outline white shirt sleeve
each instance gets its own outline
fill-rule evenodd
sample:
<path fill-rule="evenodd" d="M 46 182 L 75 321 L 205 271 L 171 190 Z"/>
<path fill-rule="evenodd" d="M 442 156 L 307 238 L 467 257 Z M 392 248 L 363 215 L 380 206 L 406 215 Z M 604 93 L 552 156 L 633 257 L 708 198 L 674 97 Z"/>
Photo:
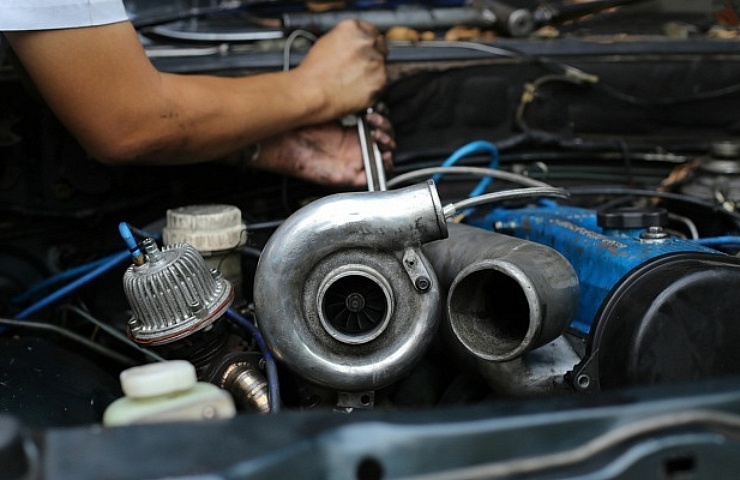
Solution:
<path fill-rule="evenodd" d="M 122 0 L 0 0 L 0 31 L 39 30 L 84 27 L 108 24 L 129 20 Z"/>

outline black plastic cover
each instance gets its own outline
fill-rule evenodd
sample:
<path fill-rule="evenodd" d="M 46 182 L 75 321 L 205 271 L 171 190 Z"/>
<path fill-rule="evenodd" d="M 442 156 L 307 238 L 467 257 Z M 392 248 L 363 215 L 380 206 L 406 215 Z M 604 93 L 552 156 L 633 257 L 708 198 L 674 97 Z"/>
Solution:
<path fill-rule="evenodd" d="M 645 228 L 653 226 L 663 226 L 667 218 L 667 210 L 659 208 L 622 208 L 609 209 L 598 212 L 597 217 L 597 225 L 606 229 L 634 229 Z"/>
<path fill-rule="evenodd" d="M 657 258 L 638 267 L 625 277 L 608 296 L 596 318 L 586 361 L 580 365 L 588 364 L 592 379 L 597 380 L 602 389 L 633 385 L 648 385 L 689 381 L 740 373 L 740 259 L 728 256 L 697 253 L 681 253 Z"/>

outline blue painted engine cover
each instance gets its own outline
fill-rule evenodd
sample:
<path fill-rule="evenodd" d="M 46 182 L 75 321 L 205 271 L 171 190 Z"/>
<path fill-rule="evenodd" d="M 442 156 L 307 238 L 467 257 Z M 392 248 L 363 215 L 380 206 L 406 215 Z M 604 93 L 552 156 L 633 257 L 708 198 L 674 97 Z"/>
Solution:
<path fill-rule="evenodd" d="M 608 294 L 629 272 L 648 261 L 668 255 L 687 252 L 708 253 L 724 256 L 721 252 L 701 246 L 695 242 L 674 237 L 670 237 L 660 240 L 647 240 L 639 238 L 645 228 L 604 229 L 597 224 L 597 211 L 576 207 L 560 206 L 553 202 L 543 202 L 542 206 L 513 209 L 503 208 L 493 209 L 484 217 L 469 221 L 473 225 L 522 238 L 552 247 L 568 259 L 577 273 L 581 292 L 577 309 L 571 327 L 581 333 L 588 334 L 599 310 Z"/>

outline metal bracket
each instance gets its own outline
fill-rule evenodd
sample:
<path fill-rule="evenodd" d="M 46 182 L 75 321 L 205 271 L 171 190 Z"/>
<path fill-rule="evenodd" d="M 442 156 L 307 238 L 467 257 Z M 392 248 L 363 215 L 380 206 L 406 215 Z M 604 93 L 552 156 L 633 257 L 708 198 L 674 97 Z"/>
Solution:
<path fill-rule="evenodd" d="M 374 407 L 375 392 L 371 390 L 372 391 L 354 392 L 338 392 L 337 407 L 344 409 L 348 408 L 352 409 L 356 408 L 369 409 Z"/>
<path fill-rule="evenodd" d="M 413 248 L 407 248 L 404 252 L 402 263 L 404 268 L 409 276 L 416 290 L 421 293 L 425 293 L 432 287 L 432 278 L 419 257 L 419 256 Z"/>

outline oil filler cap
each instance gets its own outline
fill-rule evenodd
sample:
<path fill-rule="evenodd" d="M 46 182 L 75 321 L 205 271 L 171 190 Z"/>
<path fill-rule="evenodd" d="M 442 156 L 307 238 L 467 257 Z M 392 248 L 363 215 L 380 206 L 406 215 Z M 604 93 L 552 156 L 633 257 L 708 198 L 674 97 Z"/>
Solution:
<path fill-rule="evenodd" d="M 598 226 L 604 229 L 640 229 L 663 226 L 667 218 L 667 214 L 666 210 L 658 208 L 616 208 L 600 211 L 597 215 L 597 222 Z"/>

